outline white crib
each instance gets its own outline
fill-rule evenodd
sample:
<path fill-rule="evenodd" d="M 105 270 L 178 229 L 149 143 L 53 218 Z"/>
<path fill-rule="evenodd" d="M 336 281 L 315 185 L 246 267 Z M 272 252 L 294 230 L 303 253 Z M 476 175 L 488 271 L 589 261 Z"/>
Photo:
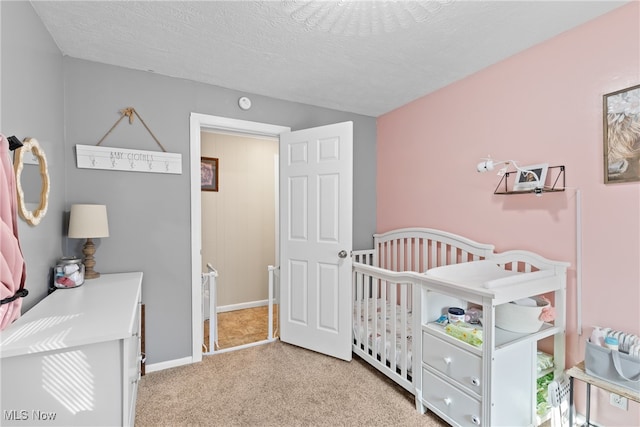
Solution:
<path fill-rule="evenodd" d="M 388 272 L 399 272 L 403 271 L 424 272 L 430 268 L 490 258 L 494 253 L 494 245 L 482 244 L 454 234 L 438 230 L 425 228 L 406 228 L 374 235 L 374 249 L 370 250 L 354 251 L 353 274 L 353 352 L 411 393 L 415 393 L 412 371 L 412 358 L 413 330 L 419 330 L 419 318 L 414 319 L 412 310 L 413 290 L 410 282 L 400 283 Z"/>

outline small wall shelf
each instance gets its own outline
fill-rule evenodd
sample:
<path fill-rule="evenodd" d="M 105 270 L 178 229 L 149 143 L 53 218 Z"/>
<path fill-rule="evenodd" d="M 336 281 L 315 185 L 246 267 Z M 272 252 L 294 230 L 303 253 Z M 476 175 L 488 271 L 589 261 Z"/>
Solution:
<path fill-rule="evenodd" d="M 565 171 L 565 165 L 560 165 L 558 166 L 549 166 L 548 170 L 549 180 L 553 184 L 550 186 L 545 186 L 541 191 L 542 193 L 551 192 L 560 192 L 565 191 L 566 184 Z M 513 182 L 518 175 L 518 171 L 509 171 L 505 173 L 494 191 L 494 194 L 499 195 L 538 193 L 540 190 L 533 189 L 520 191 L 513 191 Z"/>

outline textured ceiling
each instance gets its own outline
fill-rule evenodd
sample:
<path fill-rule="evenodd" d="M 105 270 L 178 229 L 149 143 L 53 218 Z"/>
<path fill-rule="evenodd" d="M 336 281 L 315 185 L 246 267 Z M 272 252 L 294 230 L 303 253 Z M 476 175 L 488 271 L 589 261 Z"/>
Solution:
<path fill-rule="evenodd" d="M 622 5 L 626 1 L 473 1 L 437 0 L 416 2 L 342 1 L 324 3 L 286 0 L 280 1 L 32 1 L 33 6 L 64 55 L 201 82 L 246 92 L 376 117 Z"/>

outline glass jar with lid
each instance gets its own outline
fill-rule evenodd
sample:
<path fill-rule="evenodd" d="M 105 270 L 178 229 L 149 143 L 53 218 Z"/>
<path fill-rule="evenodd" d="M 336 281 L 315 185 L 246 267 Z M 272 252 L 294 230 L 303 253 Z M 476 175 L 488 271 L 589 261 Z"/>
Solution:
<path fill-rule="evenodd" d="M 77 287 L 83 284 L 84 280 L 85 267 L 81 260 L 76 257 L 61 257 L 58 261 L 55 267 L 55 273 L 54 284 L 56 288 L 72 288 Z"/>

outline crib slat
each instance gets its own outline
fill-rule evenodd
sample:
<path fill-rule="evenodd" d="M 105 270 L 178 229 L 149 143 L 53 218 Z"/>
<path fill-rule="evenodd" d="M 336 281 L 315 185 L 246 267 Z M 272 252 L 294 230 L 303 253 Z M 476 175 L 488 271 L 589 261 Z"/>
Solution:
<path fill-rule="evenodd" d="M 430 263 L 428 268 L 433 268 L 438 266 L 437 260 L 438 256 L 438 243 L 434 241 L 431 241 L 430 249 L 431 253 Z"/>
<path fill-rule="evenodd" d="M 438 265 L 446 265 L 447 263 L 447 246 L 445 243 L 441 243 L 441 253 L 440 264 Z"/>
<path fill-rule="evenodd" d="M 389 242 L 386 247 L 385 262 L 386 267 L 385 268 L 392 270 L 393 270 L 393 266 L 391 263 L 392 260 L 391 253 L 392 242 Z"/>
<path fill-rule="evenodd" d="M 407 341 L 409 336 L 407 315 L 408 309 L 408 302 L 407 293 L 413 285 L 409 285 L 403 284 L 404 285 L 399 285 L 401 290 L 400 302 L 401 312 L 401 340 L 400 344 L 401 346 L 399 359 L 401 363 L 401 375 L 406 378 L 408 371 L 408 345 Z"/>
<path fill-rule="evenodd" d="M 354 272 L 354 283 L 356 287 L 354 294 L 356 297 L 356 314 L 355 318 L 356 326 L 355 330 L 357 333 L 355 339 L 357 347 L 360 348 L 361 342 L 362 321 L 362 307 L 363 301 L 366 301 L 363 294 L 364 286 L 364 274 L 359 274 L 356 272 Z"/>
<path fill-rule="evenodd" d="M 380 356 L 380 360 L 384 363 L 386 363 L 386 357 L 385 347 L 387 340 L 386 310 L 387 304 L 387 293 L 388 291 L 387 280 L 381 281 L 379 304 L 377 312 L 381 319 L 379 331 L 378 335 L 374 335 L 377 337 L 380 335 L 380 340 L 376 341 L 375 348 Z"/>
<path fill-rule="evenodd" d="M 361 336 L 361 345 L 364 345 L 365 351 L 367 344 L 367 335 L 369 332 L 369 325 L 368 325 L 370 313 L 370 308 L 368 302 L 370 297 L 371 287 L 371 280 L 369 276 L 363 273 L 362 294 L 362 299 L 361 303 L 362 307 L 361 326 L 360 332 Z"/>
<path fill-rule="evenodd" d="M 396 348 L 397 326 L 397 317 L 396 313 L 397 307 L 397 284 L 392 285 L 390 283 L 388 289 L 390 295 L 388 307 L 389 307 L 389 316 L 385 318 L 385 323 L 390 323 L 390 325 L 385 325 L 385 331 L 389 329 L 389 341 L 388 362 L 391 369 L 394 373 L 396 370 Z M 386 354 L 387 337 L 383 340 L 384 346 L 382 350 Z"/>

